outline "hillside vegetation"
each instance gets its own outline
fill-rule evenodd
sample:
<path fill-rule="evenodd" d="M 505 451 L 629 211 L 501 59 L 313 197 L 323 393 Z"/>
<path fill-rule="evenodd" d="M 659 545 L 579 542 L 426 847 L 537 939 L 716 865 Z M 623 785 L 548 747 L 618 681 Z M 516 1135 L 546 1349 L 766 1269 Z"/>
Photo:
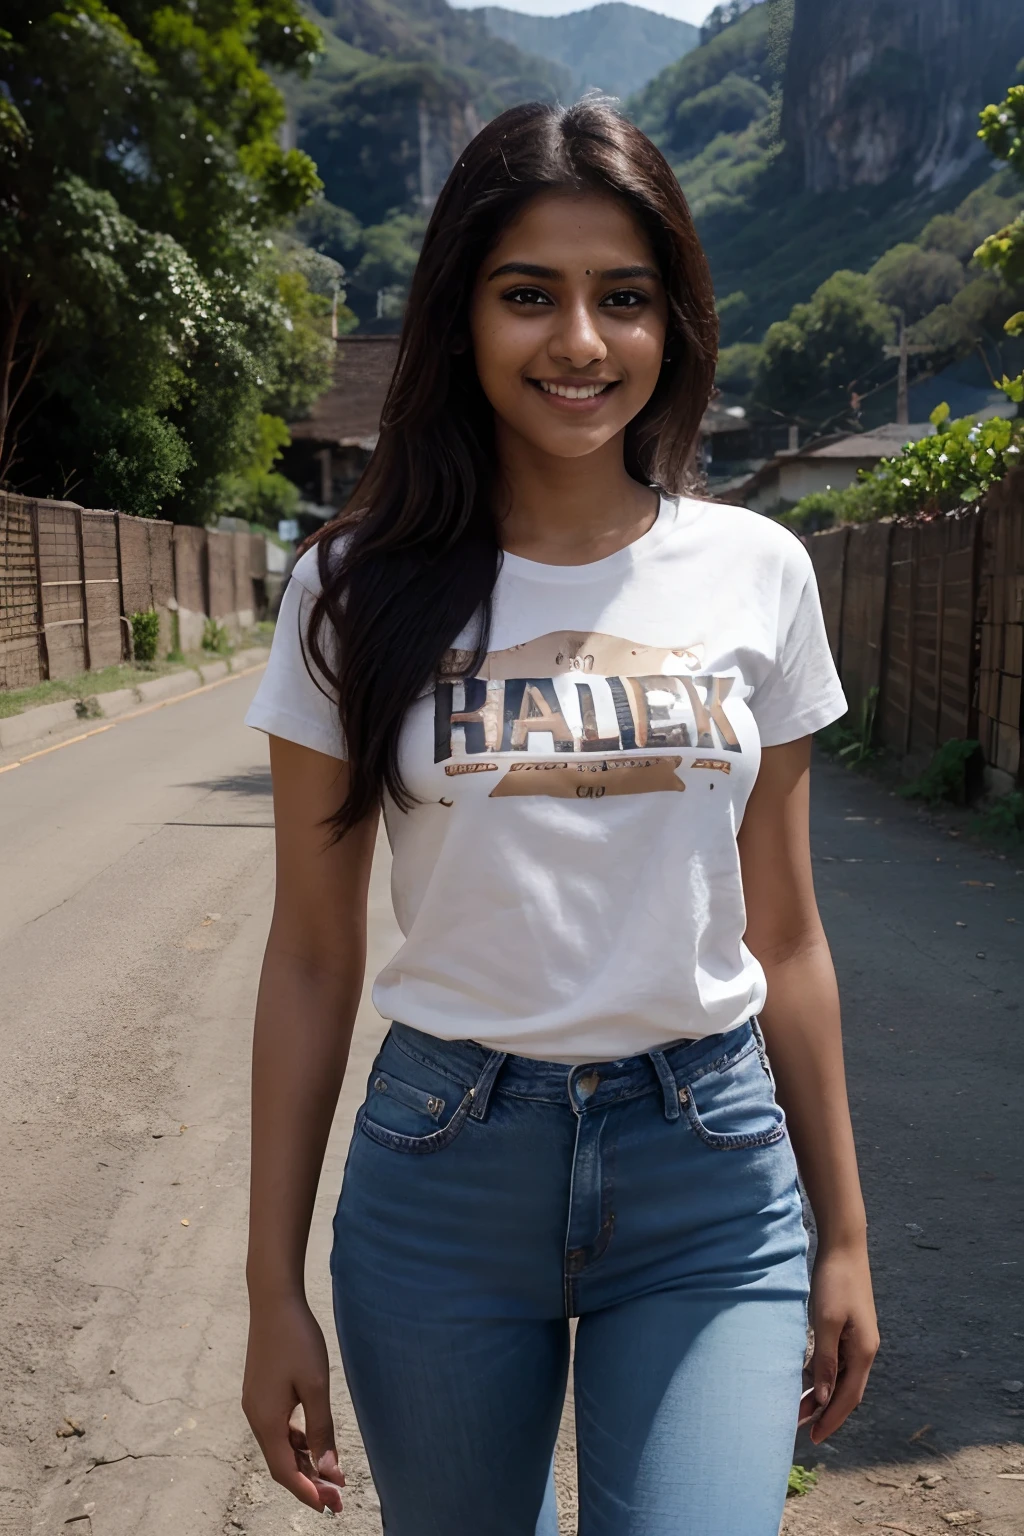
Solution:
<path fill-rule="evenodd" d="M 1011 0 L 954 0 L 937 19 L 923 0 L 862 0 L 856 8 L 826 0 L 764 0 L 725 25 L 693 52 L 653 80 L 627 104 L 631 115 L 668 154 L 694 212 L 714 269 L 725 343 L 759 343 L 771 322 L 782 319 L 838 270 L 867 271 L 893 246 L 916 239 L 933 216 L 954 212 L 992 173 L 972 134 L 981 107 L 1001 95 L 1014 62 L 1024 51 L 1024 11 Z M 861 145 L 865 163 L 822 167 L 818 144 Z M 929 167 L 921 158 L 938 141 L 944 158 Z M 923 38 L 921 58 L 895 46 Z M 945 123 L 944 135 L 930 131 L 933 119 Z M 978 4 L 986 11 L 979 41 Z"/>
<path fill-rule="evenodd" d="M 299 144 L 314 159 L 324 186 L 324 197 L 299 221 L 301 237 L 345 268 L 347 300 L 364 328 L 396 329 L 428 211 L 458 153 L 488 118 L 521 99 L 555 100 L 570 95 L 571 79 L 556 63 L 524 53 L 513 44 L 490 34 L 477 14 L 452 8 L 443 0 L 321 0 L 312 11 L 325 39 L 324 53 L 306 79 L 289 85 L 289 100 Z"/>
<path fill-rule="evenodd" d="M 512 43 L 523 50 L 561 65 L 569 74 L 573 96 L 592 86 L 623 98 L 641 89 L 651 78 L 698 45 L 701 33 L 696 27 L 638 6 L 614 0 L 562 16 L 534 16 L 496 6 L 484 6 L 477 12 L 492 35 Z"/>

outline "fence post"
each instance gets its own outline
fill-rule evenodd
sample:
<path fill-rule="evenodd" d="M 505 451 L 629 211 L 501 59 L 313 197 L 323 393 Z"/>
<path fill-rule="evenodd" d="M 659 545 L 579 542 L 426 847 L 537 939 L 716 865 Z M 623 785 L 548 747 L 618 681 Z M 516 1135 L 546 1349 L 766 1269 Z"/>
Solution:
<path fill-rule="evenodd" d="M 902 754 L 905 758 L 909 753 L 915 709 L 918 639 L 917 630 L 917 606 L 918 530 L 914 527 L 910 532 L 910 572 L 908 602 L 907 703 Z"/>
<path fill-rule="evenodd" d="M 85 559 L 83 525 L 83 510 L 79 507 L 75 508 L 75 520 L 78 554 L 78 563 L 80 575 L 83 645 L 83 669 L 87 672 L 91 670 L 91 644 L 89 631 L 88 602 L 85 568 Z"/>
<path fill-rule="evenodd" d="M 889 653 L 890 601 L 890 590 L 892 577 L 894 524 L 887 525 L 885 548 L 885 568 L 882 601 L 882 614 L 879 638 L 878 678 L 875 717 L 875 730 L 881 719 L 886 700 L 887 681 L 889 674 L 887 660 Z"/>
<path fill-rule="evenodd" d="M 34 559 L 38 618 L 37 626 L 40 662 L 44 680 L 50 680 L 50 667 L 49 648 L 45 625 L 45 616 L 41 566 L 38 519 L 38 505 L 34 500 L 29 507 L 29 518 Z"/>

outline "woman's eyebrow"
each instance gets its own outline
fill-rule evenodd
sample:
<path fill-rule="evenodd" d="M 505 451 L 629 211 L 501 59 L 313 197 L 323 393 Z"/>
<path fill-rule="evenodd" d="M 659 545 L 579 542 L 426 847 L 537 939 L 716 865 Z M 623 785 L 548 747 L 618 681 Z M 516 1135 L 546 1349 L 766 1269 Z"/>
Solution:
<path fill-rule="evenodd" d="M 603 280 L 622 280 L 640 278 L 647 278 L 660 281 L 660 273 L 655 269 L 649 266 L 641 264 L 640 265 L 626 266 L 604 270 L 598 274 Z"/>
<path fill-rule="evenodd" d="M 489 276 L 488 281 L 501 276 L 514 274 L 548 280 L 559 280 L 565 275 L 559 270 L 542 266 L 520 262 L 509 262 L 498 267 Z"/>
<path fill-rule="evenodd" d="M 562 280 L 565 274 L 558 269 L 522 262 L 514 261 L 499 266 L 489 276 L 488 281 L 507 275 L 517 275 L 552 281 Z M 660 273 L 652 267 L 641 264 L 608 269 L 595 274 L 603 280 L 624 280 L 642 278 L 660 280 Z"/>

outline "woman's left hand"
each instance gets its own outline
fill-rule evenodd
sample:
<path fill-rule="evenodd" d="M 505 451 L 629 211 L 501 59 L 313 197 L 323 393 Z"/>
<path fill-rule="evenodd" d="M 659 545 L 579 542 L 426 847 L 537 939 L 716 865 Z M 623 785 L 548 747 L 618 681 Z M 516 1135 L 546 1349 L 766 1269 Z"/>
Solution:
<path fill-rule="evenodd" d="M 815 1417 L 809 1430 L 813 1444 L 820 1444 L 837 1430 L 862 1400 L 871 1367 L 880 1344 L 865 1242 L 848 1247 L 819 1246 L 813 1270 L 810 1304 L 810 1318 L 814 1334 L 814 1348 L 809 1367 L 814 1387 Z"/>

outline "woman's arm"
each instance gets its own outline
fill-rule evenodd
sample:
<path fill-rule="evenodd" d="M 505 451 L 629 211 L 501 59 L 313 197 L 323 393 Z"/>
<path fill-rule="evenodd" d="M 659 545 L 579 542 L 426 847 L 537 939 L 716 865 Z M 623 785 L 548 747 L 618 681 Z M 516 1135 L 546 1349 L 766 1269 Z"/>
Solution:
<path fill-rule="evenodd" d="M 834 1432 L 861 1400 L 879 1342 L 866 1247 L 866 1222 L 845 1084 L 838 995 L 831 958 L 814 896 L 809 839 L 810 738 L 793 743 L 766 749 L 738 837 L 747 913 L 746 943 L 766 972 L 768 993 L 761 1020 L 800 1172 L 814 1213 L 819 1238 L 811 1294 L 811 1319 L 814 1330 L 813 1371 L 816 1403 L 828 1406 L 810 1431 L 816 1444 Z"/>
<path fill-rule="evenodd" d="M 250 1326 L 242 1405 L 275 1479 L 311 1508 L 340 1510 L 341 1475 L 336 1455 L 325 1340 L 304 1296 L 304 1259 L 319 1175 L 345 1069 L 364 973 L 367 893 L 377 822 L 374 816 L 331 847 L 324 819 L 336 810 L 346 792 L 347 766 L 316 751 L 271 737 L 277 873 L 275 908 L 259 988 L 253 1050 L 251 1192 L 247 1275 L 250 1303 Z M 305 1432 L 288 1424 L 300 1402 L 305 1415 Z"/>

